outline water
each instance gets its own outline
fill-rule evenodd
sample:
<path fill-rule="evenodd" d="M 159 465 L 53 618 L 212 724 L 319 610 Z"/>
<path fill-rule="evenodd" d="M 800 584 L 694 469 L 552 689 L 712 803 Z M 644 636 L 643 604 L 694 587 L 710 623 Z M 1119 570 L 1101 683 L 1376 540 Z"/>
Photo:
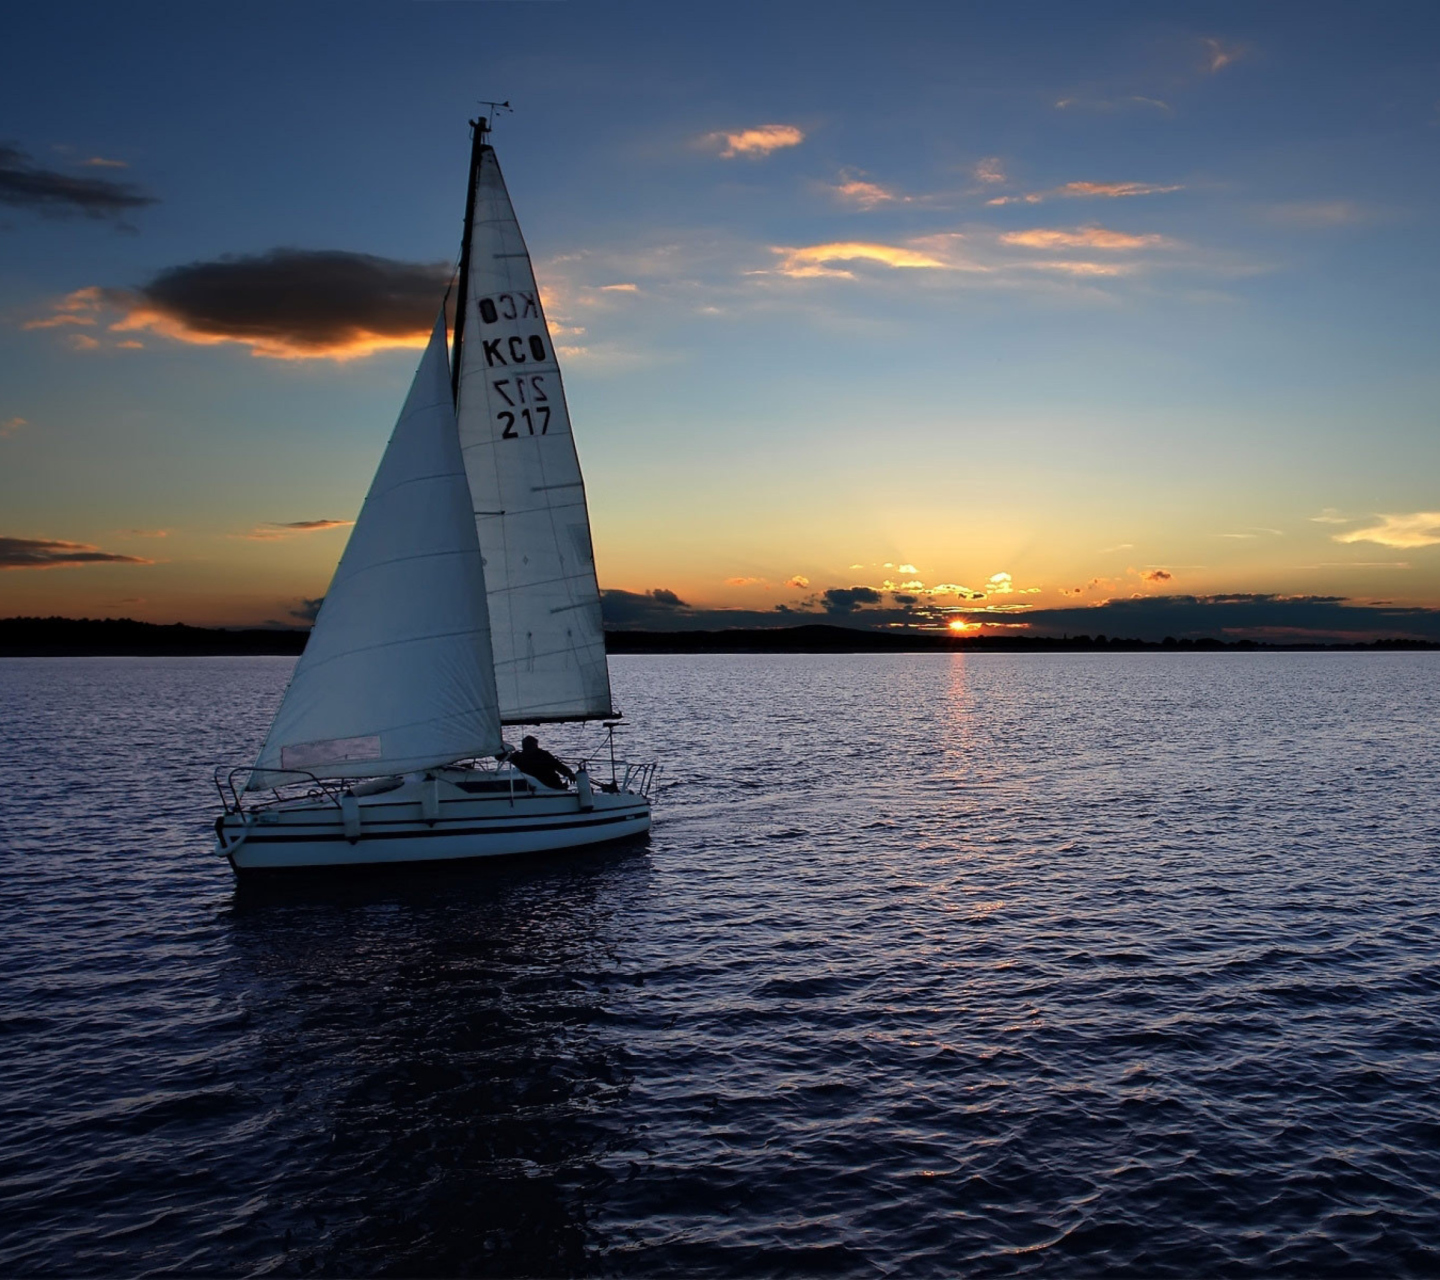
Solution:
<path fill-rule="evenodd" d="M 971 657 L 626 657 L 613 662 L 620 701 L 666 769 L 650 841 L 594 855 L 320 886 L 242 891 L 209 849 L 209 764 L 253 753 L 289 670 L 281 658 L 0 661 L 0 1272 L 27 1273 L 1190 1275 L 1440 1274 L 1440 654 L 999 655 Z"/>

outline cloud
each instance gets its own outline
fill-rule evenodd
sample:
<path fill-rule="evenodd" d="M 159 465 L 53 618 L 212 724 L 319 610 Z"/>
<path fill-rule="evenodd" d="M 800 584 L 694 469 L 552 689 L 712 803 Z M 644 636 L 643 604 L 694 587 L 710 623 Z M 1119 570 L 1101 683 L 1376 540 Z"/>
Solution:
<path fill-rule="evenodd" d="M 757 585 L 763 584 L 767 581 L 762 577 L 752 577 L 738 576 L 725 579 L 726 585 L 740 587 L 738 586 Z"/>
<path fill-rule="evenodd" d="M 408 262 L 337 250 L 276 249 L 264 254 L 226 257 L 169 268 L 133 292 L 103 291 L 104 299 L 126 313 L 107 328 L 120 334 L 148 330 L 197 346 L 234 342 L 250 348 L 252 355 L 280 359 L 352 359 L 390 348 L 421 348 L 427 341 L 452 270 L 448 264 Z M 69 323 L 87 323 L 88 311 L 71 311 L 82 318 Z"/>
<path fill-rule="evenodd" d="M 807 589 L 810 585 L 810 581 L 807 577 L 797 574 L 786 580 L 785 585 L 797 589 Z"/>
<path fill-rule="evenodd" d="M 1170 581 L 1173 575 L 1168 571 L 1163 569 L 1157 569 L 1141 573 L 1142 580 L 1155 584 Z"/>
<path fill-rule="evenodd" d="M 863 604 L 881 604 L 882 598 L 881 593 L 867 586 L 856 586 L 848 588 L 834 588 L 826 590 L 822 597 L 822 606 L 827 613 L 834 615 L 847 615 L 855 612 Z"/>
<path fill-rule="evenodd" d="M 17 415 L 0 422 L 0 439 L 8 438 L 16 434 L 30 423 L 24 418 Z"/>
<path fill-rule="evenodd" d="M 1184 189 L 1181 184 L 1161 185 L 1133 182 L 1103 183 L 1084 181 L 1077 181 L 1064 184 L 1054 190 L 1053 195 L 1063 198 L 1125 198 L 1170 193 Z"/>
<path fill-rule="evenodd" d="M 26 321 L 21 327 L 26 330 L 37 330 L 70 326 L 94 326 L 98 324 L 103 314 L 104 299 L 102 290 L 93 286 L 74 291 L 52 304 L 49 314 Z"/>
<path fill-rule="evenodd" d="M 163 528 L 157 529 L 149 529 L 134 528 L 121 531 L 128 536 L 151 538 L 164 538 L 169 536 L 171 531 Z"/>
<path fill-rule="evenodd" d="M 1271 220 L 1291 226 L 1312 229 L 1319 229 L 1358 225 L 1371 219 L 1371 213 L 1366 208 L 1352 201 L 1342 199 L 1286 202 L 1271 206 L 1267 212 Z"/>
<path fill-rule="evenodd" d="M 1277 642 L 1367 642 L 1384 638 L 1440 639 L 1440 608 L 1364 604 L 1342 597 L 1235 593 L 1211 596 L 1155 595 L 1105 601 L 1098 605 L 1036 610 L 1024 616 L 1025 631 L 1046 636 L 1102 635 L 1158 641 L 1170 635 L 1178 639 L 1212 638 Z"/>
<path fill-rule="evenodd" d="M 860 171 L 846 170 L 840 174 L 841 181 L 830 188 L 835 197 L 842 202 L 867 211 L 886 203 L 904 202 L 906 198 L 891 190 L 866 178 Z"/>
<path fill-rule="evenodd" d="M 46 216 L 65 216 L 78 214 L 97 219 L 123 219 L 124 215 L 156 203 L 156 199 L 131 183 L 92 177 L 79 177 L 34 165 L 30 156 L 16 145 L 0 143 L 0 203 L 35 210 Z"/>
<path fill-rule="evenodd" d="M 1156 234 L 1133 235 L 1097 227 L 1087 227 L 1069 231 L 1054 229 L 1036 229 L 1005 233 L 1000 236 L 1000 241 L 1005 244 L 1041 249 L 1076 248 L 1090 248 L 1106 250 L 1135 250 L 1167 246 L 1171 243 L 1166 237 Z"/>
<path fill-rule="evenodd" d="M 606 589 L 601 591 L 602 614 L 605 625 L 614 629 L 671 629 L 681 624 L 690 611 L 688 606 L 672 589 L 656 588 L 646 592 L 634 592 L 621 589 Z"/>
<path fill-rule="evenodd" d="M 249 540 L 273 541 L 290 537 L 299 534 L 325 531 L 338 528 L 350 527 L 355 521 L 322 519 L 290 522 L 273 522 L 260 525 L 248 532 L 234 536 Z"/>
<path fill-rule="evenodd" d="M 1379 516 L 1381 523 L 1333 535 L 1333 540 L 1343 543 L 1370 542 L 1394 548 L 1416 548 L 1440 544 L 1440 512 L 1419 512 L 1408 514 L 1390 514 Z"/>
<path fill-rule="evenodd" d="M 987 591 L 993 595 L 1001 595 L 1013 593 L 1013 580 L 1011 574 L 1004 572 L 1000 572 L 991 576 L 987 583 Z"/>
<path fill-rule="evenodd" d="M 974 166 L 973 173 L 977 180 L 986 184 L 1002 184 L 1008 180 L 999 157 L 988 157 L 980 161 Z"/>
<path fill-rule="evenodd" d="M 82 167 L 124 169 L 129 169 L 129 162 L 98 156 L 93 156 L 81 162 Z"/>
<path fill-rule="evenodd" d="M 1312 522 L 1332 524 L 1350 523 L 1355 518 L 1346 516 L 1341 513 L 1337 509 L 1326 507 L 1318 514 L 1309 518 Z"/>
<path fill-rule="evenodd" d="M 829 277 L 854 279 L 854 272 L 826 265 L 835 262 L 869 261 L 900 269 L 947 269 L 947 264 L 930 254 L 899 246 L 859 242 L 834 242 L 798 248 L 774 247 L 772 251 L 783 256 L 778 272 L 793 278 Z"/>
<path fill-rule="evenodd" d="M 897 566 L 900 573 L 913 575 L 919 572 L 914 565 L 908 564 L 901 564 Z"/>
<path fill-rule="evenodd" d="M 721 158 L 735 158 L 741 156 L 760 158 L 780 149 L 797 146 L 804 141 L 806 134 L 800 129 L 792 125 L 768 124 L 733 132 L 721 131 L 706 135 L 701 141 L 703 145 L 724 147 L 720 152 Z"/>
<path fill-rule="evenodd" d="M 1050 199 L 1103 198 L 1111 199 L 1128 198 L 1171 193 L 1185 189 L 1181 184 L 1164 185 L 1135 182 L 1107 182 L 1073 181 L 1052 189 L 1019 195 L 992 198 L 986 203 L 992 207 L 1019 203 L 1038 204 Z"/>
<path fill-rule="evenodd" d="M 4 570 L 73 567 L 94 564 L 130 564 L 149 565 L 156 562 L 147 559 L 102 551 L 93 545 L 59 540 L 0 537 L 0 569 Z"/>
<path fill-rule="evenodd" d="M 288 617 L 304 622 L 314 623 L 324 599 L 324 596 L 315 598 L 302 598 L 299 606 L 288 611 Z"/>
<path fill-rule="evenodd" d="M 1204 53 L 1203 55 L 1205 71 L 1213 75 L 1243 56 L 1248 52 L 1246 46 L 1236 43 L 1229 43 L 1213 38 L 1203 38 Z"/>
<path fill-rule="evenodd" d="M 1090 110 L 1100 112 L 1111 112 L 1139 107 L 1157 110 L 1165 114 L 1170 114 L 1174 111 L 1169 103 L 1159 99 L 1142 95 L 1126 95 L 1114 98 L 1071 96 L 1057 100 L 1054 105 L 1057 110 Z"/>

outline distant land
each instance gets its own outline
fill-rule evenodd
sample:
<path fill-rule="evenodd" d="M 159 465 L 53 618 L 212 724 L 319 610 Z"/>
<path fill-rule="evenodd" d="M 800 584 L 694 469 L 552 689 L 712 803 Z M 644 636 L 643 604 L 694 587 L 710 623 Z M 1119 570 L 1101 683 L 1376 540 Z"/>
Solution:
<path fill-rule="evenodd" d="M 795 626 L 704 631 L 606 631 L 607 650 L 613 654 L 1014 652 L 1414 650 L 1440 650 L 1440 643 L 1400 639 L 1361 643 L 1271 644 L 1247 640 L 1188 639 L 1153 642 L 1130 638 L 1083 635 L 1058 639 L 1000 635 L 965 637 L 914 631 L 873 630 L 827 623 Z M 228 629 L 146 623 L 129 620 L 17 617 L 0 620 L 0 656 L 297 656 L 303 651 L 309 630 L 301 628 Z"/>

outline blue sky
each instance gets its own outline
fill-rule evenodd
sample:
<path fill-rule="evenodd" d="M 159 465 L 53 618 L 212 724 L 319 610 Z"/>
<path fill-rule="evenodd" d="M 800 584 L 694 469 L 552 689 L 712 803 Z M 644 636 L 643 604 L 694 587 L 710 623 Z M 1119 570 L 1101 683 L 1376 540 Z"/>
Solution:
<path fill-rule="evenodd" d="M 25 171 L 127 184 L 153 202 L 103 216 L 22 199 L 0 204 L 0 529 L 17 565 L 0 576 L 0 609 L 229 623 L 290 619 L 323 590 L 403 396 L 417 353 L 406 345 L 342 359 L 202 335 L 142 305 L 155 277 L 177 267 L 296 248 L 440 265 L 457 252 L 468 130 L 480 97 L 509 98 L 495 142 L 545 290 L 590 491 L 602 586 L 638 594 L 667 589 L 698 610 L 826 610 L 825 591 L 868 586 L 884 610 L 1001 626 L 1032 612 L 1156 596 L 1257 595 L 1440 606 L 1440 431 L 1436 431 L 1437 20 L 1432 6 L 1200 6 L 419 3 L 328 6 L 58 6 L 21 12 L 0 55 L 3 132 Z"/>

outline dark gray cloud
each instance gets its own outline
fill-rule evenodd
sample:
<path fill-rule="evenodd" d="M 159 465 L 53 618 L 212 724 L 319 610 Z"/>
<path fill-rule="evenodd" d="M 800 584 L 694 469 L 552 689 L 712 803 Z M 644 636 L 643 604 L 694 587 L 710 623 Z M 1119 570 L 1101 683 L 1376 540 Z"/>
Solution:
<path fill-rule="evenodd" d="M 231 340 L 251 344 L 265 354 L 297 356 L 358 353 L 381 346 L 403 344 L 429 335 L 451 274 L 449 264 L 408 262 L 346 251 L 279 248 L 259 255 L 226 257 L 172 267 L 161 272 L 132 294 L 111 294 L 111 300 L 143 312 L 158 313 L 166 332 L 185 341 Z"/>
<path fill-rule="evenodd" d="M 1364 642 L 1384 638 L 1440 640 L 1440 610 L 1423 607 L 1357 603 L 1342 597 L 1239 593 L 1209 596 L 1171 595 L 1109 601 L 1099 606 L 1032 610 L 994 620 L 1025 624 L 1024 634 L 1051 636 L 1084 634 L 1158 641 L 1170 636 L 1179 639 L 1255 640 L 1272 642 L 1345 641 Z M 969 611 L 963 615 L 968 621 L 990 622 L 988 615 Z"/>
<path fill-rule="evenodd" d="M 665 589 L 644 593 L 603 591 L 604 621 L 611 630 L 676 631 L 787 627 L 820 621 L 842 622 L 847 626 L 886 631 L 941 630 L 952 617 L 983 626 L 985 633 L 1041 637 L 1084 636 L 1153 641 L 1213 638 L 1226 641 L 1249 640 L 1280 644 L 1301 643 L 1368 642 L 1380 639 L 1414 639 L 1440 641 L 1440 609 L 1356 602 L 1337 596 L 1290 597 L 1271 594 L 1234 594 L 1210 596 L 1159 596 L 1111 601 L 1089 607 L 997 611 L 949 609 L 900 593 L 887 605 L 878 590 L 862 587 L 833 589 L 800 605 L 780 604 L 769 610 L 711 609 L 688 606 Z"/>
<path fill-rule="evenodd" d="M 634 592 L 618 589 L 609 589 L 601 592 L 602 614 L 605 625 L 613 629 L 626 630 L 673 630 L 685 627 L 691 610 L 672 590 L 657 588 L 648 592 Z"/>
<path fill-rule="evenodd" d="M 28 154 L 14 144 L 0 143 L 0 203 L 37 210 L 50 216 L 80 214 L 94 218 L 121 218 L 126 214 L 156 203 L 156 199 L 132 183 L 93 177 L 81 177 L 36 165 Z"/>
<path fill-rule="evenodd" d="M 105 552 L 91 545 L 59 540 L 0 537 L 0 569 L 41 569 L 110 563 L 147 565 L 155 562 L 139 557 Z"/>
<path fill-rule="evenodd" d="M 822 606 L 827 613 L 834 615 L 844 615 L 854 613 L 861 605 L 881 603 L 882 597 L 880 591 L 864 586 L 855 586 L 848 588 L 833 588 L 825 591 L 821 599 Z"/>
<path fill-rule="evenodd" d="M 300 605 L 293 609 L 289 610 L 289 618 L 307 623 L 314 623 L 323 602 L 324 597 L 316 598 L 302 598 Z"/>

